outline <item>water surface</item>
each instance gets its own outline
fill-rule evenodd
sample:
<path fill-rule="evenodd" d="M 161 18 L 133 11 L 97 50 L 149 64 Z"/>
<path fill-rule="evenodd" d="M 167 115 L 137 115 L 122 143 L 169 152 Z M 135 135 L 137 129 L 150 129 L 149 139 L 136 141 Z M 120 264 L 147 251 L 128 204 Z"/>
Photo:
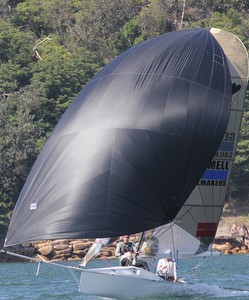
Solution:
<path fill-rule="evenodd" d="M 164 299 L 172 300 L 181 299 L 201 300 L 208 299 L 219 299 L 240 300 L 249 299 L 249 255 L 231 255 L 227 256 L 218 256 L 205 259 L 199 268 L 195 268 L 204 258 L 195 258 L 183 260 L 179 260 L 179 277 L 183 277 L 191 284 L 180 288 L 172 293 L 168 288 L 158 290 L 158 289 L 147 291 L 143 290 L 135 299 L 141 298 L 149 300 Z M 19 299 L 26 300 L 30 299 L 35 300 L 52 300 L 57 299 L 80 300 L 93 300 L 108 299 L 99 297 L 86 295 L 78 292 L 78 285 L 79 273 L 76 272 L 76 280 L 68 269 L 46 264 L 41 264 L 38 277 L 36 274 L 38 265 L 37 263 L 0 263 L 0 300 L 15 300 Z M 103 260 L 93 260 L 88 267 L 105 267 L 109 264 L 116 265 L 117 260 L 109 260 L 106 262 Z M 62 265 L 78 266 L 79 261 L 65 262 Z M 155 262 L 148 263 L 151 270 L 154 270 Z"/>

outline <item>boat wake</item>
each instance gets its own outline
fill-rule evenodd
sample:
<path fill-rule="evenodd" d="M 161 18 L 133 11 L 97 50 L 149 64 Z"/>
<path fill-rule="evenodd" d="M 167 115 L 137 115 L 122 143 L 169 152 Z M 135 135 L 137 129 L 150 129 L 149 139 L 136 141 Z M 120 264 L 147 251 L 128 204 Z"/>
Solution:
<path fill-rule="evenodd" d="M 236 299 L 240 297 L 249 297 L 249 290 L 244 290 L 221 287 L 217 285 L 199 284 L 191 284 L 187 283 L 181 284 L 175 284 L 170 285 L 163 285 L 159 286 L 156 284 L 150 286 L 139 291 L 139 290 L 134 291 L 134 290 L 129 291 L 124 295 L 118 299 L 137 299 L 141 298 L 149 300 L 150 299 L 165 299 L 165 297 L 174 297 L 188 299 L 193 299 L 194 296 L 196 300 L 197 299 L 203 299 L 212 297 L 212 299 L 219 298 L 229 298 L 236 297 Z"/>

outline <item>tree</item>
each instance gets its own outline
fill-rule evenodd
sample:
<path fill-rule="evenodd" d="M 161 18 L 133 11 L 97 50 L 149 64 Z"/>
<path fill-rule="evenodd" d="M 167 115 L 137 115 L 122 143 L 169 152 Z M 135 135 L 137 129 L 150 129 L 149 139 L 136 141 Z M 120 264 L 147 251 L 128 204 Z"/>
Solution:
<path fill-rule="evenodd" d="M 1 226 L 5 226 L 8 220 L 7 216 L 17 199 L 29 171 L 34 162 L 38 152 L 40 150 L 37 146 L 37 142 L 44 134 L 38 122 L 34 122 L 34 116 L 39 107 L 39 93 L 35 90 L 27 88 L 21 92 L 2 98 L 0 102 L 0 233 L 1 231 Z"/>
<path fill-rule="evenodd" d="M 116 55 L 115 49 L 113 49 L 112 36 L 115 38 L 117 33 L 118 33 L 124 24 L 136 16 L 146 1 L 138 0 L 85 0 L 81 1 L 73 1 L 74 5 L 77 10 L 75 17 L 75 23 L 70 28 L 66 43 L 79 47 L 85 47 L 91 51 L 93 51 L 104 58 L 107 62 L 114 56 L 113 51 Z"/>
<path fill-rule="evenodd" d="M 4 21 L 0 20 L 0 86 L 0 93 L 5 94 L 9 94 L 16 91 L 22 87 L 28 84 L 31 77 L 30 65 L 32 61 L 32 50 L 33 36 L 29 31 L 25 32 L 21 32 L 17 29 L 12 26 L 8 23 Z"/>
<path fill-rule="evenodd" d="M 38 119 L 42 118 L 44 122 L 48 123 L 53 128 L 64 111 L 73 100 L 76 95 L 82 88 L 93 76 L 99 69 L 103 63 L 101 61 L 95 54 L 90 52 L 83 48 L 79 48 L 76 52 L 69 52 L 65 47 L 61 46 L 56 42 L 57 38 L 56 36 L 52 36 L 50 41 L 41 49 L 40 54 L 42 58 L 34 64 L 32 69 L 33 75 L 31 81 L 32 86 L 41 92 L 41 107 L 38 115 Z"/>
<path fill-rule="evenodd" d="M 238 144 L 232 176 L 233 191 L 233 195 L 242 199 L 247 199 L 249 191 L 248 192 L 249 170 L 249 93 L 248 91 L 246 99 L 244 113 L 240 133 L 240 138 Z"/>

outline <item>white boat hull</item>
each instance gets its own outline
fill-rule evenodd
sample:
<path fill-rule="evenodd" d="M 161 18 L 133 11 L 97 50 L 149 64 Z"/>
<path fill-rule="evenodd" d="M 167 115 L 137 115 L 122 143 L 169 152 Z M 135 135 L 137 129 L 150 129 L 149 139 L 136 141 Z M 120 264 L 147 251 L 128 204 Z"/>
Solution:
<path fill-rule="evenodd" d="M 100 296 L 114 298 L 127 298 L 137 296 L 141 294 L 141 292 L 145 291 L 153 287 L 165 287 L 165 285 L 179 285 L 171 282 L 167 282 L 161 278 L 157 275 L 143 269 L 134 267 L 110 267 L 108 268 L 90 269 L 86 269 L 82 270 L 80 281 L 79 291 L 83 293 Z"/>

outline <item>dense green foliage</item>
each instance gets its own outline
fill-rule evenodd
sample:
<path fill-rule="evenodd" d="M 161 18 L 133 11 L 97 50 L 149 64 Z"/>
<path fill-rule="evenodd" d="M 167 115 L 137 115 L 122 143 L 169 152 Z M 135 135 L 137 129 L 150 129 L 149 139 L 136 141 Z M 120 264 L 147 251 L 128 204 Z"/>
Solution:
<path fill-rule="evenodd" d="M 249 49 L 249 1 L 245 0 L 141 0 L 21 0 L 0 0 L 0 184 L 0 234 L 4 231 L 8 222 L 8 215 L 13 208 L 29 171 L 34 161 L 56 123 L 75 96 L 90 79 L 93 75 L 114 57 L 135 44 L 162 33 L 182 29 L 213 26 L 227 30 L 239 36 Z M 247 196 L 249 174 L 249 108 L 247 103 L 233 179 L 233 192 L 243 192 Z"/>

